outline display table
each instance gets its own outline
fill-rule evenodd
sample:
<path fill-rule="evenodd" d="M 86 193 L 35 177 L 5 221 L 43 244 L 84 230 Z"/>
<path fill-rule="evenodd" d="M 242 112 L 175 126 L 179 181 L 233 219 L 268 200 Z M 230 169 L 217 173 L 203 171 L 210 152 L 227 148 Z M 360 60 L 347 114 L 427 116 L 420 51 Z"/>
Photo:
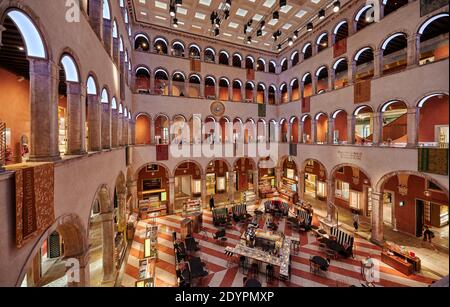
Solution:
<path fill-rule="evenodd" d="M 187 236 L 192 235 L 192 220 L 188 218 L 185 219 L 181 221 L 180 230 L 180 236 L 182 241 L 184 241 L 185 240 Z"/>
<path fill-rule="evenodd" d="M 412 273 L 408 274 L 410 275 L 414 272 L 420 272 L 421 270 L 421 259 L 415 256 L 410 255 L 407 251 L 403 251 L 399 248 L 396 246 L 389 246 L 382 252 L 386 254 L 385 256 L 386 261 L 393 261 L 388 259 L 387 258 L 386 256 L 389 256 L 389 258 L 394 258 L 402 262 L 403 263 L 407 263 L 411 265 L 412 269 Z M 382 260 L 384 263 L 383 258 L 383 254 L 382 256 Z M 403 272 L 399 270 L 399 271 L 403 273 Z"/>
<path fill-rule="evenodd" d="M 386 264 L 390 266 L 396 270 L 406 275 L 410 275 L 413 274 L 414 270 L 414 266 L 403 258 L 395 255 L 391 255 L 386 252 L 382 252 L 381 257 L 381 261 Z"/>
<path fill-rule="evenodd" d="M 191 214 L 190 218 L 192 221 L 192 232 L 195 233 L 200 233 L 200 232 L 202 228 L 202 224 L 203 220 L 202 216 L 202 212 L 196 212 L 192 214 Z"/>

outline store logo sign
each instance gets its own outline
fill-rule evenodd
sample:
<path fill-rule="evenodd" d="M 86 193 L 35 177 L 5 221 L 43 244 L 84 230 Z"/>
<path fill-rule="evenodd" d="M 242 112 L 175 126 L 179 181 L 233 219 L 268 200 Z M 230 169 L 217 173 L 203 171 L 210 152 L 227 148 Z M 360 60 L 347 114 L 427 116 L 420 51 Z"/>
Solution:
<path fill-rule="evenodd" d="M 367 22 L 380 22 L 381 18 L 381 1 L 377 0 L 367 0 L 366 2 L 366 6 L 370 6 L 372 7 L 368 9 L 365 15 L 365 18 Z"/>
<path fill-rule="evenodd" d="M 66 275 L 68 284 L 75 283 L 79 283 L 80 281 L 80 264 L 78 259 L 74 258 L 71 258 L 66 261 L 65 265 L 67 270 L 66 271 Z"/>

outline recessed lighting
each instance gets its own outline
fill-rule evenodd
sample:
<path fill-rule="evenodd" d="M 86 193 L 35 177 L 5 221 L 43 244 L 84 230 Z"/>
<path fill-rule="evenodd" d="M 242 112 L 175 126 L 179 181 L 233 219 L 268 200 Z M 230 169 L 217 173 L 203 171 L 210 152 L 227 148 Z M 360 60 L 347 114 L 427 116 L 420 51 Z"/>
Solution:
<path fill-rule="evenodd" d="M 341 5 L 340 1 L 335 1 L 333 5 L 333 12 L 337 13 L 340 9 Z"/>
<path fill-rule="evenodd" d="M 25 50 L 24 47 L 20 46 L 17 48 L 21 51 L 24 51 Z"/>

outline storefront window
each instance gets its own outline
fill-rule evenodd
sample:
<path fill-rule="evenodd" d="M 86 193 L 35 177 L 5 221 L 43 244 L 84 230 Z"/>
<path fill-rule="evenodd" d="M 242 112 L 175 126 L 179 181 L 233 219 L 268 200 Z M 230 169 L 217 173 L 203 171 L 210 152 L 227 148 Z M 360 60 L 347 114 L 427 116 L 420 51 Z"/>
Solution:
<path fill-rule="evenodd" d="M 350 196 L 350 192 L 349 183 L 343 182 L 339 180 L 336 180 L 336 187 L 335 191 L 336 197 L 343 198 L 341 199 L 349 200 Z"/>
<path fill-rule="evenodd" d="M 194 180 L 193 183 L 193 194 L 201 194 L 201 180 Z"/>

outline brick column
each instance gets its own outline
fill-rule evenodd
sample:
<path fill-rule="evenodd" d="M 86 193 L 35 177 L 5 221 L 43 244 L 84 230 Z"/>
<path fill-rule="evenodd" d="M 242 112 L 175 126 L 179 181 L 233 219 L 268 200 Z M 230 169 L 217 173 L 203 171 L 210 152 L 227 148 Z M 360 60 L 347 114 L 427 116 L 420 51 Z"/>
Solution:
<path fill-rule="evenodd" d="M 84 97 L 82 93 L 81 85 L 78 83 L 66 82 L 67 86 L 67 99 L 68 121 L 68 143 L 67 148 L 69 155 L 80 155 L 86 153 L 85 139 L 85 108 Z"/>
<path fill-rule="evenodd" d="M 29 58 L 30 68 L 30 105 L 31 113 L 30 136 L 30 161 L 53 161 L 61 159 L 58 145 L 58 95 L 59 69 L 57 65 L 46 60 Z"/>
<path fill-rule="evenodd" d="M 102 149 L 111 149 L 111 128 L 112 124 L 111 115 L 110 105 L 106 103 L 102 103 L 101 106 L 101 113 L 102 111 L 101 118 L 101 139 Z"/>
<path fill-rule="evenodd" d="M 123 113 L 118 113 L 117 128 L 117 141 L 118 147 L 120 147 L 124 145 L 123 142 L 123 127 L 124 123 L 123 118 L 124 120 Z"/>
<path fill-rule="evenodd" d="M 330 144 L 334 144 L 334 131 L 335 119 L 331 118 L 329 118 L 328 121 L 328 128 L 327 143 Z"/>
<path fill-rule="evenodd" d="M 356 76 L 357 67 L 356 65 L 356 61 L 352 60 L 348 63 L 348 72 L 347 70 L 348 76 L 348 84 L 351 85 L 355 82 Z"/>
<path fill-rule="evenodd" d="M 89 138 L 88 151 L 101 151 L 102 147 L 101 140 L 101 108 L 100 97 L 97 95 L 87 95 L 88 107 L 88 116 Z"/>
<path fill-rule="evenodd" d="M 412 67 L 418 65 L 420 56 L 420 34 L 416 34 L 409 38 L 408 37 L 407 48 L 407 65 L 408 67 Z"/>

